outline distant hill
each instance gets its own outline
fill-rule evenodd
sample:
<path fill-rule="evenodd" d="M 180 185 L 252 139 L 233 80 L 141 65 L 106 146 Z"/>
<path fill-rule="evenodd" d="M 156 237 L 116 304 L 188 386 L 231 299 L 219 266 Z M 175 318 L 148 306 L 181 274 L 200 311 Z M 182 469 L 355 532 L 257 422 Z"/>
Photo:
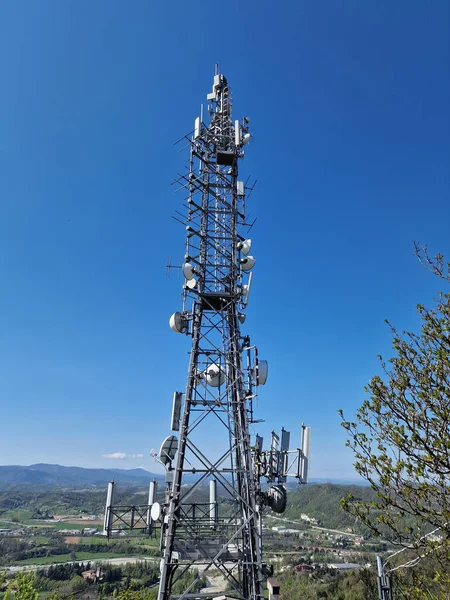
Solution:
<path fill-rule="evenodd" d="M 288 500 L 286 512 L 282 515 L 284 518 L 296 520 L 300 519 L 301 514 L 306 514 L 310 517 L 317 519 L 328 527 L 339 529 L 351 527 L 359 531 L 364 528 L 357 521 L 354 517 L 340 509 L 340 499 L 351 493 L 355 499 L 360 499 L 365 501 L 369 501 L 375 499 L 375 493 L 371 488 L 365 485 L 316 484 L 312 483 L 301 487 L 296 491 L 291 490 L 288 494 Z"/>
<path fill-rule="evenodd" d="M 164 480 L 164 475 L 154 474 L 143 469 L 100 469 L 62 466 L 55 464 L 46 464 L 41 463 L 28 466 L 0 466 L 0 484 L 25 484 L 50 485 L 76 487 L 105 486 L 109 481 L 114 480 L 118 483 L 132 486 L 147 485 L 153 478 L 160 481 Z"/>

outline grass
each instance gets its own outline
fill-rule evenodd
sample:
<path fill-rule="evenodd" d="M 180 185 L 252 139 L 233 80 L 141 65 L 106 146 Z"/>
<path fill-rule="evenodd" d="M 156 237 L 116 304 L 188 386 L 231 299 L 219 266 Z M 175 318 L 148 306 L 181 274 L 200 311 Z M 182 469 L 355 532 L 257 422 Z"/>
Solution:
<path fill-rule="evenodd" d="M 160 540 L 155 537 L 144 537 L 146 538 L 142 538 L 133 540 L 136 544 L 136 545 L 148 547 L 159 547 L 159 541 Z"/>

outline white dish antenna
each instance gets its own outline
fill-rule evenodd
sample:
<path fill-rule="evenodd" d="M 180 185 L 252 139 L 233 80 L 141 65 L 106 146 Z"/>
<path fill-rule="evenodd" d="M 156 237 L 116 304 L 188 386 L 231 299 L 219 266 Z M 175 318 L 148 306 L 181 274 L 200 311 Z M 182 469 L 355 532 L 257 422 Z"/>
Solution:
<path fill-rule="evenodd" d="M 266 360 L 258 360 L 257 366 L 256 369 L 256 376 L 257 384 L 259 385 L 263 385 L 266 383 L 268 375 L 268 361 Z"/>
<path fill-rule="evenodd" d="M 247 256 L 243 258 L 242 258 L 240 262 L 241 263 L 241 267 L 243 271 L 247 271 L 251 270 L 254 266 L 256 261 L 254 257 L 252 256 Z"/>
<path fill-rule="evenodd" d="M 192 290 L 196 287 L 197 281 L 196 279 L 191 279 L 186 282 L 186 286 L 187 288 Z"/>
<path fill-rule="evenodd" d="M 173 460 L 176 454 L 178 447 L 178 440 L 175 435 L 171 435 L 166 438 L 163 442 L 160 449 L 158 456 L 159 459 L 162 464 L 167 467 Z"/>
<path fill-rule="evenodd" d="M 152 521 L 157 521 L 161 518 L 162 510 L 161 506 L 158 502 L 154 502 L 151 508 L 150 514 Z"/>
<path fill-rule="evenodd" d="M 187 262 L 182 267 L 183 274 L 184 276 L 188 281 L 193 279 L 194 277 L 194 273 L 195 273 L 193 265 L 191 263 Z"/>
<path fill-rule="evenodd" d="M 249 133 L 245 133 L 242 140 L 242 144 L 244 145 L 248 144 L 251 138 L 251 134 Z"/>
<path fill-rule="evenodd" d="M 218 387 L 224 383 L 225 379 L 225 375 L 223 371 L 218 364 L 210 364 L 204 372 L 204 376 L 208 384 L 213 387 Z"/>
<path fill-rule="evenodd" d="M 188 327 L 187 320 L 181 312 L 177 311 L 170 317 L 169 322 L 170 327 L 174 332 L 179 333 L 187 333 Z"/>
<path fill-rule="evenodd" d="M 247 239 L 242 241 L 237 244 L 237 248 L 246 256 L 247 256 L 251 248 L 252 243 L 252 239 Z"/>

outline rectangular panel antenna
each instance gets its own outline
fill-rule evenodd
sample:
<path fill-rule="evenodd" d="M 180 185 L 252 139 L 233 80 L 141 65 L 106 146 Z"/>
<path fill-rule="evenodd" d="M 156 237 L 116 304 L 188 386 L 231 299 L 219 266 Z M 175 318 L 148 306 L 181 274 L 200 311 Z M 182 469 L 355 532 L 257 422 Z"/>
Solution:
<path fill-rule="evenodd" d="M 270 475 L 273 477 L 277 477 L 278 473 L 278 462 L 279 454 L 278 456 L 279 440 L 279 435 L 274 431 L 272 431 L 271 445 L 270 452 Z"/>
<path fill-rule="evenodd" d="M 238 148 L 241 144 L 241 129 L 239 121 L 240 120 L 236 120 L 235 123 L 235 144 Z"/>
<path fill-rule="evenodd" d="M 281 435 L 281 439 L 280 452 L 284 452 L 289 450 L 290 438 L 290 432 L 283 429 L 282 427 Z"/>
<path fill-rule="evenodd" d="M 283 484 L 286 480 L 286 474 L 288 462 L 288 458 L 287 451 L 289 450 L 290 438 L 290 433 L 283 428 L 282 427 L 281 434 L 281 438 L 280 451 L 278 461 L 278 475 L 279 473 L 278 482 Z"/>
<path fill-rule="evenodd" d="M 195 119 L 194 130 L 194 139 L 197 139 L 201 134 L 201 119 L 202 118 L 198 117 Z"/>
<path fill-rule="evenodd" d="M 302 465 L 301 469 L 300 478 L 302 483 L 307 483 L 309 471 L 310 453 L 311 427 L 302 426 Z"/>
<path fill-rule="evenodd" d="M 171 431 L 179 431 L 180 422 L 181 406 L 182 396 L 182 392 L 174 392 L 173 401 L 172 415 L 171 422 Z"/>

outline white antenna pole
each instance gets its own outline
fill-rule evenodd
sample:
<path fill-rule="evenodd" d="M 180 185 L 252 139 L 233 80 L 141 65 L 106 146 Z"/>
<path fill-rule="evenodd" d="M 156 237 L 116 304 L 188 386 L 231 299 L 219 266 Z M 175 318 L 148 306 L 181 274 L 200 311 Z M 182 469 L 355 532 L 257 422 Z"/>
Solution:
<path fill-rule="evenodd" d="M 105 511 L 104 524 L 103 535 L 109 536 L 111 532 L 112 516 L 112 507 L 114 499 L 115 482 L 111 480 L 108 485 L 106 504 Z"/>
<path fill-rule="evenodd" d="M 147 521 L 147 533 L 151 534 L 153 522 L 151 518 L 151 509 L 156 500 L 157 490 L 158 485 L 156 480 L 152 480 L 149 485 L 148 505 L 146 523 Z"/>
<path fill-rule="evenodd" d="M 215 479 L 210 480 L 210 525 L 211 529 L 215 529 L 218 519 L 218 515 L 217 492 L 217 483 Z"/>

